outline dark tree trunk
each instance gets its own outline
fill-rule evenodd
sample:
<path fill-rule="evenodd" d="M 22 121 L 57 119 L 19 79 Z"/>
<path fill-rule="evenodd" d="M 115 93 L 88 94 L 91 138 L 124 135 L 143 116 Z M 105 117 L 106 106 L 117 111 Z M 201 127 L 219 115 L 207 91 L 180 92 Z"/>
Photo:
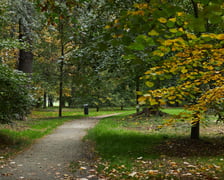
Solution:
<path fill-rule="evenodd" d="M 32 67 L 33 57 L 33 53 L 29 51 L 23 50 L 19 50 L 19 57 L 18 62 L 19 60 L 18 66 L 18 70 L 19 70 L 25 73 L 32 73 Z"/>
<path fill-rule="evenodd" d="M 195 19 L 196 18 L 200 17 L 197 15 L 199 15 L 198 12 L 199 12 L 198 9 L 198 3 L 193 0 L 191 0 L 193 6 L 194 12 Z"/>
<path fill-rule="evenodd" d="M 63 70 L 64 66 L 64 40 L 63 42 L 64 36 L 64 26 L 62 22 L 60 22 L 59 27 L 60 38 L 61 52 L 61 56 L 60 61 L 61 59 L 60 66 L 60 75 L 59 90 L 59 117 L 62 117 L 62 109 L 64 105 L 63 104 L 63 78 L 64 74 Z"/>
<path fill-rule="evenodd" d="M 192 124 L 191 131 L 191 139 L 199 139 L 200 133 L 200 121 L 195 122 L 197 123 Z M 191 0 L 194 12 L 194 14 L 195 18 L 199 18 L 199 16 L 198 3 L 193 0 Z M 197 34 L 199 37 L 200 33 L 200 32 L 198 32 Z"/>
<path fill-rule="evenodd" d="M 48 93 L 44 92 L 44 96 L 42 97 L 44 97 L 43 108 L 47 108 L 47 94 Z"/>
<path fill-rule="evenodd" d="M 99 106 L 96 107 L 96 112 L 99 112 Z"/>
<path fill-rule="evenodd" d="M 138 98 L 139 100 L 140 95 L 137 94 L 136 97 L 136 113 L 139 113 L 140 110 L 139 105 Z M 136 92 L 140 91 L 140 82 L 139 77 L 136 77 Z"/>
<path fill-rule="evenodd" d="M 191 130 L 191 139 L 199 139 L 200 131 L 200 121 L 197 121 L 196 123 L 192 125 Z"/>
<path fill-rule="evenodd" d="M 68 102 L 69 104 L 70 109 L 71 108 L 75 107 L 75 101 L 74 103 L 75 95 L 75 87 L 72 86 L 71 89 L 71 99 L 70 97 Z"/>
<path fill-rule="evenodd" d="M 20 49 L 19 51 L 18 66 L 18 70 L 19 70 L 25 73 L 32 73 L 32 67 L 33 57 L 33 53 L 32 53 L 30 48 L 28 49 Z M 23 25 L 21 18 L 19 21 L 19 38 L 20 42 L 27 42 L 30 46 L 32 43 L 30 36 L 31 33 L 29 29 Z"/>
<path fill-rule="evenodd" d="M 53 96 L 52 95 L 48 95 L 48 105 L 49 107 L 53 107 Z"/>
<path fill-rule="evenodd" d="M 60 76 L 59 91 L 59 117 L 63 116 L 62 115 L 63 101 L 63 60 L 61 60 L 60 67 Z"/>

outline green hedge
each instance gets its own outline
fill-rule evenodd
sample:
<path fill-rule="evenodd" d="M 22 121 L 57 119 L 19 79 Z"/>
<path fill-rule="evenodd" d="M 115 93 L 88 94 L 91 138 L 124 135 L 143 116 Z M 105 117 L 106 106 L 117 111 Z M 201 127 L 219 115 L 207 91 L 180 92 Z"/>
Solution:
<path fill-rule="evenodd" d="M 31 89 L 30 85 L 31 83 L 30 78 L 27 77 L 27 75 L 19 71 L 13 70 L 4 65 L 0 64 L 0 123 L 6 123 L 11 121 L 12 120 L 22 120 L 29 112 L 33 102 L 33 98 L 30 94 L 30 89 Z"/>

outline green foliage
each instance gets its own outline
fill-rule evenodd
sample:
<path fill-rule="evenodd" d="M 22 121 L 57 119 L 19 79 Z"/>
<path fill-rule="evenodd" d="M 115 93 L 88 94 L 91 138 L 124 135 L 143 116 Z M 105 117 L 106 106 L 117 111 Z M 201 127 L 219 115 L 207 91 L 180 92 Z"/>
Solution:
<path fill-rule="evenodd" d="M 30 94 L 30 86 L 29 88 L 30 81 L 28 77 L 24 74 L 18 71 L 14 71 L 5 66 L 1 65 L 0 66 L 0 123 L 5 123 L 10 121 L 14 119 L 23 119 L 29 112 L 33 102 L 32 96 Z"/>

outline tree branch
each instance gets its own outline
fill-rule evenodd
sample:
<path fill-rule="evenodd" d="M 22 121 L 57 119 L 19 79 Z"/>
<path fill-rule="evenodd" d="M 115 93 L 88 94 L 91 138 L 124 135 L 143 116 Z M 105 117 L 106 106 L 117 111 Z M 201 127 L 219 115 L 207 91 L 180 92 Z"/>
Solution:
<path fill-rule="evenodd" d="M 198 12 L 198 4 L 193 0 L 191 0 L 193 6 L 194 12 L 195 19 L 196 18 L 198 18 L 199 17 Z"/>

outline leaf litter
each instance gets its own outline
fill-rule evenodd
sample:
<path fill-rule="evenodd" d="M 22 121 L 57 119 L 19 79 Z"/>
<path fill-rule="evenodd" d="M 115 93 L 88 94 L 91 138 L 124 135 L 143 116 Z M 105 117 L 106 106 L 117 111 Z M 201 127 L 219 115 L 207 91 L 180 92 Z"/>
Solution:
<path fill-rule="evenodd" d="M 168 138 L 154 147 L 153 150 L 161 155 L 155 159 L 151 159 L 147 157 L 144 157 L 145 153 L 141 156 L 131 159 L 131 168 L 126 166 L 126 164 L 113 164 L 110 160 L 99 158 L 99 154 L 90 165 L 87 162 L 86 166 L 90 166 L 94 167 L 94 177 L 98 177 L 98 179 L 113 180 L 123 180 L 127 179 L 134 180 L 138 180 L 153 179 L 158 180 L 167 179 L 200 180 L 210 180 L 223 179 L 224 175 L 224 157 L 224 152 L 223 137 L 217 133 L 220 129 L 220 125 L 215 129 L 215 125 L 213 125 L 212 131 L 208 132 L 207 129 L 209 128 L 204 128 L 202 132 L 204 131 L 207 136 L 202 138 L 201 140 L 192 140 L 185 136 L 173 138 Z M 132 124 L 132 129 L 136 128 Z M 80 164 L 86 163 L 85 160 Z M 141 131 L 143 128 L 137 128 Z M 126 123 L 125 130 L 128 126 Z M 140 126 L 139 123 L 135 125 Z"/>

